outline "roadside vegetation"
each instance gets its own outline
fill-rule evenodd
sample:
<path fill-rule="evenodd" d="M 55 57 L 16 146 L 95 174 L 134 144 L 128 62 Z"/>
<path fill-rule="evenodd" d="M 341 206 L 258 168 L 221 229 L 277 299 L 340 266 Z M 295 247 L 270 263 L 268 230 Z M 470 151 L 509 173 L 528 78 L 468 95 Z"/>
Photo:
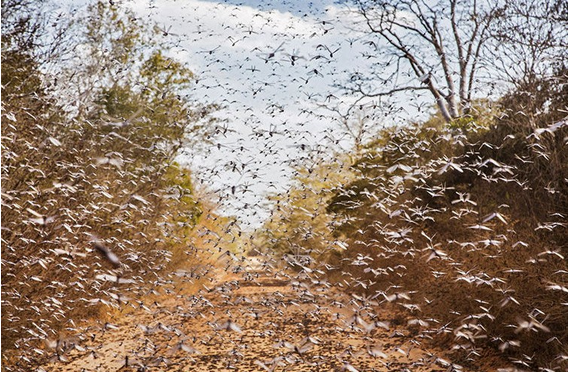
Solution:
<path fill-rule="evenodd" d="M 84 20 L 66 24 L 68 17 L 47 20 L 37 2 L 2 0 L 2 341 L 3 363 L 25 369 L 28 362 L 46 357 L 45 343 L 73 333 L 83 320 L 100 319 L 103 325 L 108 307 L 139 306 L 138 299 L 154 290 L 161 291 L 171 279 L 189 287 L 208 271 L 211 250 L 226 237 L 225 226 L 233 220 L 216 215 L 214 204 L 194 185 L 192 171 L 177 160 L 181 150 L 209 143 L 214 135 L 215 121 L 211 114 L 216 107 L 195 104 L 190 95 L 194 75 L 185 65 L 167 56 L 159 41 L 159 33 L 125 9 L 100 2 L 92 4 Z M 165 275 L 176 270 L 178 276 Z"/>
<path fill-rule="evenodd" d="M 265 246 L 283 257 L 303 257 L 309 270 L 325 272 L 340 287 L 361 295 L 374 306 L 401 309 L 406 315 L 396 322 L 405 322 L 416 332 L 417 340 L 431 339 L 436 344 L 453 350 L 459 363 L 485 356 L 488 347 L 510 359 L 519 369 L 564 370 L 567 365 L 568 243 L 568 72 L 566 63 L 565 6 L 556 1 L 537 2 L 479 3 L 448 1 L 445 7 L 431 7 L 422 1 L 361 1 L 357 1 L 354 16 L 362 16 L 361 29 L 368 32 L 369 55 L 377 59 L 376 74 L 356 73 L 344 87 L 360 100 L 340 117 L 342 124 L 353 134 L 354 149 L 338 156 L 349 160 L 339 168 L 333 161 L 321 165 L 318 172 L 338 182 L 313 188 L 321 178 L 298 177 L 288 194 L 275 195 L 274 216 L 257 235 L 265 238 Z M 362 143 L 356 127 L 350 127 L 355 114 L 365 117 L 366 101 L 396 98 L 400 91 L 430 94 L 433 108 L 428 119 L 395 123 L 381 122 L 384 128 Z M 271 236 L 275 223 L 288 233 Z M 392 75 L 384 73 L 397 60 Z M 312 173 L 310 164 L 298 174 Z M 508 87 L 495 95 L 496 86 Z M 380 40 L 387 47 L 378 48 Z"/>
<path fill-rule="evenodd" d="M 94 2 L 84 17 L 49 16 L 47 1 L 2 0 L 2 358 L 4 370 L 26 370 L 50 361 L 66 362 L 68 335 L 89 338 L 82 325 L 97 325 L 102 334 L 113 327 L 108 314 L 160 310 L 159 300 L 206 288 L 201 282 L 220 271 L 239 273 L 246 260 L 235 253 L 262 255 L 257 270 L 288 275 L 282 264 L 328 290 L 333 285 L 355 298 L 349 330 L 370 336 L 378 324 L 377 309 L 394 316 L 383 324 L 405 325 L 414 341 L 451 351 L 454 362 L 465 366 L 490 354 L 503 356 L 522 369 L 557 371 L 568 369 L 568 75 L 563 2 L 550 0 L 541 8 L 516 1 L 505 7 L 498 0 L 486 9 L 471 8 L 467 2 L 449 1 L 450 6 L 437 13 L 419 1 L 356 1 L 355 12 L 368 32 L 369 58 L 377 58 L 376 73 L 355 75 L 341 88 L 357 97 L 351 108 L 326 107 L 342 136 L 330 144 L 299 144 L 300 149 L 318 148 L 300 164 L 294 161 L 290 189 L 270 195 L 271 215 L 257 231 L 241 231 L 237 218 L 223 216 L 186 161 L 191 152 L 212 145 L 217 135 L 228 131 L 215 119 L 216 105 L 199 103 L 192 93 L 196 78 L 188 66 L 170 56 L 163 28 L 137 18 L 130 9 L 108 2 Z M 398 123 L 376 123 L 375 109 L 401 92 L 426 93 L 432 100 L 430 117 Z M 305 349 L 285 346 L 304 363 L 303 354 L 319 343 L 306 332 Z M 208 323 L 214 332 L 236 329 L 231 318 L 220 324 Z M 339 149 L 344 137 L 353 142 L 352 150 Z M 550 19 L 538 12 L 559 11 Z M 263 61 L 268 64 L 284 42 Z M 411 14 L 417 27 L 399 14 Z M 511 76 L 492 76 L 486 71 L 498 71 Z M 376 358 L 369 344 L 364 352 Z M 378 50 L 379 39 L 389 47 Z M 224 289 L 240 285 L 235 279 Z M 227 309 L 213 309 L 232 317 Z M 519 40 L 515 35 L 536 36 Z"/>
<path fill-rule="evenodd" d="M 314 191 L 315 178 L 299 177 L 289 193 L 276 199 L 275 216 L 265 226 L 265 246 L 285 257 L 299 257 L 310 270 L 322 270 L 346 290 L 365 295 L 374 305 L 402 310 L 406 315 L 400 320 L 414 328 L 417 336 L 453 350 L 463 363 L 483 355 L 488 346 L 509 358 L 521 368 L 566 368 L 567 320 L 566 316 L 568 268 L 566 264 L 568 234 L 566 220 L 568 209 L 568 123 L 567 119 L 568 77 L 565 66 L 559 66 L 551 77 L 511 91 L 496 102 L 479 104 L 475 115 L 467 115 L 448 124 L 438 114 L 423 123 L 408 123 L 386 130 L 366 145 L 361 155 L 354 157 L 351 166 L 340 170 L 333 164 L 318 170 L 329 179 L 339 179 L 334 185 Z M 280 225 L 281 236 L 271 236 L 273 223 Z M 301 174 L 313 173 L 306 169 Z"/>

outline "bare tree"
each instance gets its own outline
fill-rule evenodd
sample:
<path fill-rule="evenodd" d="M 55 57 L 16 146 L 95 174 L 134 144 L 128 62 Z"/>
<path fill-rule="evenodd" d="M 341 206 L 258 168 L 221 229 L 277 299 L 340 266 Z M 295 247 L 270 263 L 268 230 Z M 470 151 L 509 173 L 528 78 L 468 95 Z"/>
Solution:
<path fill-rule="evenodd" d="M 333 114 L 329 117 L 338 124 L 337 131 L 345 138 L 349 140 L 350 145 L 352 146 L 351 150 L 356 156 L 360 155 L 365 145 L 375 137 L 380 130 L 377 126 L 371 115 L 371 111 L 362 105 L 352 105 L 347 108 L 342 110 L 340 106 L 333 106 L 321 105 L 322 108 L 329 110 Z"/>
<path fill-rule="evenodd" d="M 357 74 L 352 77 L 349 87 L 353 92 L 369 98 L 387 96 L 406 91 L 429 91 L 447 123 L 469 112 L 473 94 L 477 81 L 477 74 L 481 66 L 480 61 L 483 49 L 488 40 L 490 26 L 494 20 L 502 14 L 502 8 L 495 2 L 447 0 L 436 2 L 421 0 L 357 0 L 357 12 L 362 16 L 365 29 L 371 32 L 366 42 L 378 57 L 376 67 L 378 73 L 370 78 Z"/>
<path fill-rule="evenodd" d="M 516 88 L 531 86 L 537 87 L 536 81 L 550 78 L 567 63 L 568 49 L 568 2 L 561 0 L 509 0 L 504 10 L 504 15 L 495 21 L 491 28 L 491 47 L 487 50 L 491 59 L 496 65 L 499 78 L 513 83 Z"/>

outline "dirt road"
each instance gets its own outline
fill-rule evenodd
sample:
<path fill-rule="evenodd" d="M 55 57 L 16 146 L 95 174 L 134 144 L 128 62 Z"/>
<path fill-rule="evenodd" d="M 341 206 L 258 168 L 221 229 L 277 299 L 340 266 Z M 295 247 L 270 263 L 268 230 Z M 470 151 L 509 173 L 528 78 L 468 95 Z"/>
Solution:
<path fill-rule="evenodd" d="M 430 350 L 416 336 L 416 329 L 409 330 L 407 325 L 363 298 L 340 293 L 324 281 L 316 281 L 304 275 L 264 269 L 259 261 L 248 261 L 241 272 L 221 275 L 197 294 L 184 296 L 172 294 L 166 300 L 142 306 L 138 309 L 84 335 L 84 340 L 77 349 L 72 341 L 61 360 L 42 367 L 47 371 L 135 371 L 140 370 L 163 371 L 391 371 L 460 371 L 462 366 L 452 365 L 441 350 Z"/>

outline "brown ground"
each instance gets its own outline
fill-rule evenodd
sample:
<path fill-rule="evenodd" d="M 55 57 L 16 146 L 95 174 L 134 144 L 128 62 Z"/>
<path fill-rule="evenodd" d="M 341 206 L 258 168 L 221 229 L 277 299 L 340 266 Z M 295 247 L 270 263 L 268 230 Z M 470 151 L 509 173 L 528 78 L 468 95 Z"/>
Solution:
<path fill-rule="evenodd" d="M 466 371 L 471 369 L 452 366 L 444 352 L 427 347 L 424 342 L 416 341 L 416 331 L 402 326 L 393 326 L 393 314 L 373 307 L 374 320 L 389 323 L 378 327 L 370 326 L 373 322 L 364 305 L 365 300 L 344 294 L 328 287 L 326 283 L 315 283 L 306 277 L 262 270 L 258 262 L 251 261 L 241 273 L 228 275 L 207 286 L 196 295 L 178 296 L 172 295 L 160 302 L 125 314 L 121 313 L 106 330 L 90 330 L 79 348 L 72 348 L 61 357 L 65 360 L 43 366 L 44 371 L 135 371 L 139 370 L 162 371 L 354 371 Z M 478 370 L 490 371 L 486 364 Z M 361 318 L 355 318 L 357 308 Z M 229 318 L 236 326 L 227 324 Z"/>

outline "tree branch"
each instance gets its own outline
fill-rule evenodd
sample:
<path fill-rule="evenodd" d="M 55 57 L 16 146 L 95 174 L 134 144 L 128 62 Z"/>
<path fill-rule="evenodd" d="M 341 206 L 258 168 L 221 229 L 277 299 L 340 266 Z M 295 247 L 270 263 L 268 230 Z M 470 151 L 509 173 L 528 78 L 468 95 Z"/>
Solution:
<path fill-rule="evenodd" d="M 373 98 L 387 96 L 391 95 L 398 92 L 407 91 L 430 90 L 429 86 L 409 86 L 394 88 L 387 91 L 377 92 L 373 93 L 365 92 L 361 85 L 358 85 L 354 92 L 360 93 L 365 97 L 369 98 Z"/>

